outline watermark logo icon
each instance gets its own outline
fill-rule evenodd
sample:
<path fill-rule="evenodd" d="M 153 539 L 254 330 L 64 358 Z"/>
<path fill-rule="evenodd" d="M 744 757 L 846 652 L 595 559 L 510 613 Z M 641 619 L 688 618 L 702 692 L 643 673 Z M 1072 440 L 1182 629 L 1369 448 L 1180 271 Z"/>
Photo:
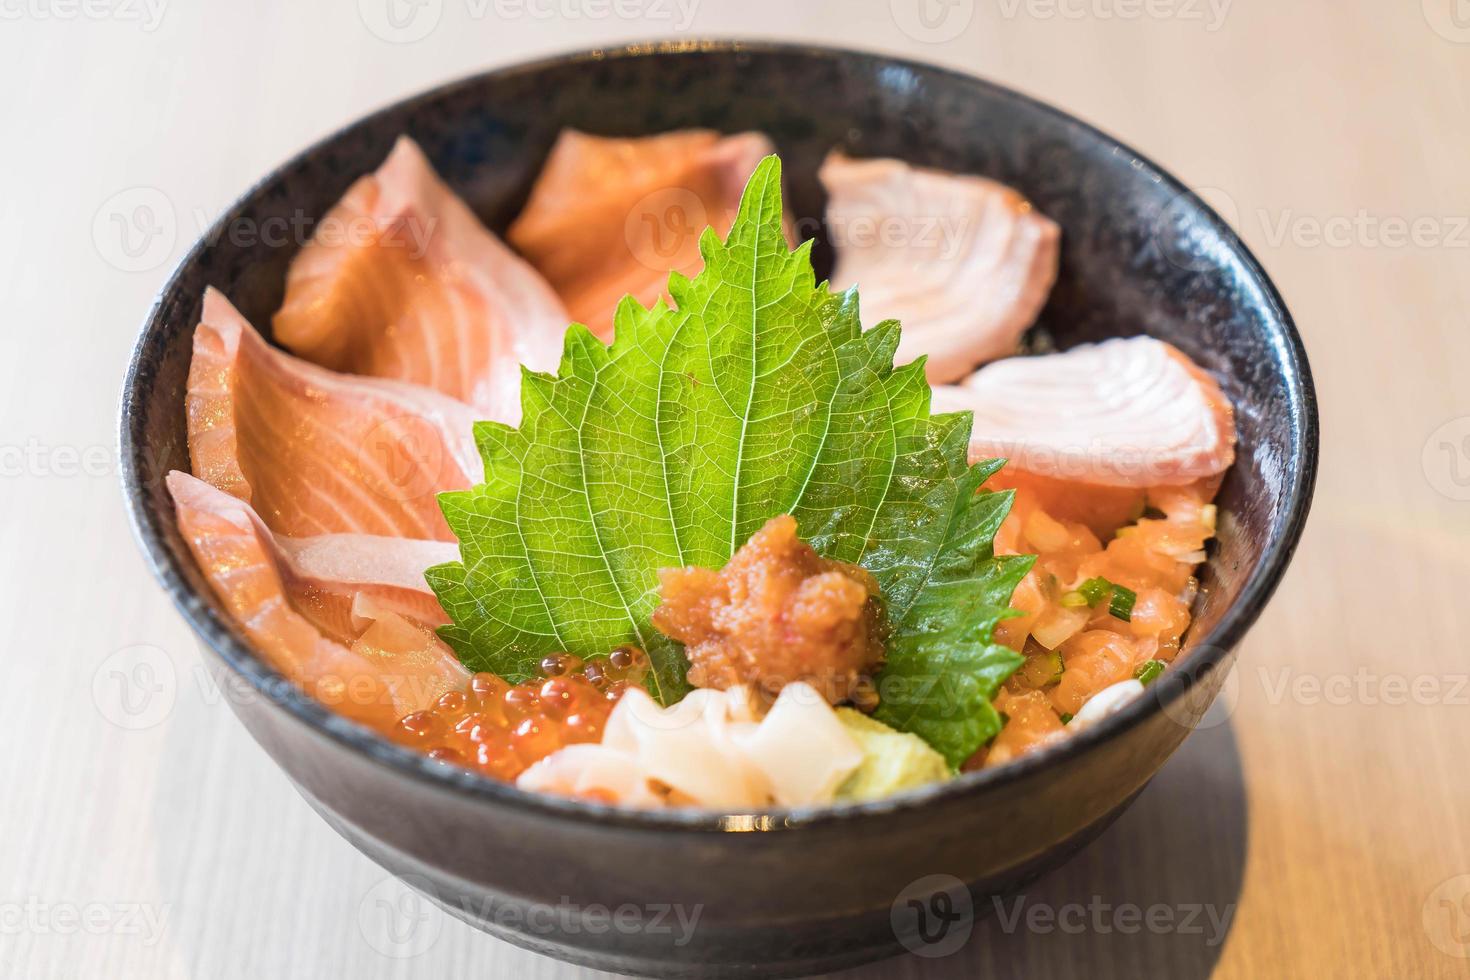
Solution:
<path fill-rule="evenodd" d="M 1216 264 L 1215 231 L 1209 223 L 1197 217 L 1195 198 L 1203 202 L 1232 227 L 1239 227 L 1239 209 L 1231 196 L 1221 189 L 1213 187 L 1196 187 L 1171 199 L 1162 209 L 1154 221 L 1153 234 L 1155 242 L 1168 262 L 1189 272 L 1206 272 Z"/>
<path fill-rule="evenodd" d="M 939 958 L 958 952 L 968 941 L 974 926 L 973 899 L 967 886 L 958 878 L 945 874 L 934 874 L 915 880 L 900 893 L 891 906 L 890 921 L 895 935 L 906 949 L 920 957 Z"/>
<path fill-rule="evenodd" d="M 443 0 L 358 0 L 359 17 L 372 34 L 384 41 L 396 44 L 414 43 L 425 38 L 437 28 L 443 14 Z"/>
<path fill-rule="evenodd" d="M 1470 0 L 1421 0 L 1421 8 L 1425 21 L 1434 32 L 1444 39 L 1457 44 L 1470 44 Z"/>
<path fill-rule="evenodd" d="M 670 187 L 653 192 L 640 199 L 629 212 L 625 220 L 625 239 L 634 258 L 646 267 L 663 273 L 682 264 L 682 259 L 696 247 L 700 233 L 712 222 L 703 201 L 693 190 L 680 187 Z"/>
<path fill-rule="evenodd" d="M 1470 958 L 1470 874 L 1461 874 L 1448 879 L 1438 885 L 1427 897 L 1422 910 L 1422 923 L 1426 934 L 1436 949 L 1449 956 L 1462 959 Z"/>
<path fill-rule="evenodd" d="M 890 13 L 895 23 L 904 34 L 917 41 L 936 44 L 948 42 L 960 36 L 972 21 L 975 11 L 975 0 L 890 0 Z"/>
<path fill-rule="evenodd" d="M 400 502 L 420 499 L 439 490 L 446 454 L 440 431 L 425 418 L 407 415 L 387 419 L 374 426 L 359 444 L 358 461 L 366 483 L 382 498 Z"/>
<path fill-rule="evenodd" d="M 1163 704 L 1163 713 L 1178 726 L 1191 730 L 1211 729 L 1227 722 L 1233 714 L 1238 703 L 1240 694 L 1240 680 L 1232 663 L 1222 682 L 1218 694 L 1213 693 L 1208 678 L 1198 676 L 1185 694 Z M 1187 661 L 1169 669 L 1181 672 L 1195 672 L 1205 670 L 1206 648 L 1190 648 L 1183 656 L 1202 665 L 1197 667 Z"/>
<path fill-rule="evenodd" d="M 438 940 L 443 928 L 444 913 L 428 896 L 438 894 L 431 881 L 422 875 L 410 874 L 401 878 L 390 876 L 379 881 L 365 894 L 359 906 L 358 923 L 361 934 L 370 947 L 382 955 L 397 959 L 412 958 L 426 953 Z"/>
<path fill-rule="evenodd" d="M 94 673 L 92 685 L 93 701 L 99 712 L 109 721 L 120 728 L 131 731 L 144 730 L 158 725 L 170 715 L 177 698 L 178 684 L 177 671 L 171 657 L 158 646 L 140 644 L 119 649 L 107 657 Z"/>
<path fill-rule="evenodd" d="M 1448 421 L 1431 433 L 1422 450 L 1421 463 L 1426 479 L 1435 490 L 1447 498 L 1458 501 L 1470 501 L 1470 416 L 1463 416 Z"/>
<path fill-rule="evenodd" d="M 120 191 L 107 199 L 98 209 L 93 218 L 92 231 L 94 246 L 105 261 L 123 272 L 141 272 L 153 270 L 164 264 L 172 254 L 177 236 L 177 221 L 174 207 L 167 195 L 156 187 L 138 186 Z"/>

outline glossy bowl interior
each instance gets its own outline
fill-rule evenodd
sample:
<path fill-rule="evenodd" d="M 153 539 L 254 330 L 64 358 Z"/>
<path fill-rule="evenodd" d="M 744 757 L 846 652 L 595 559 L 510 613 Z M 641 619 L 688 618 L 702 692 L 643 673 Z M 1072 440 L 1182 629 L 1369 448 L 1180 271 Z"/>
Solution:
<path fill-rule="evenodd" d="M 931 873 L 953 874 L 979 895 L 1003 892 L 1065 858 L 1126 806 L 1209 707 L 1235 645 L 1277 585 L 1305 521 L 1316 467 L 1316 410 L 1305 354 L 1280 298 L 1242 242 L 1181 184 L 1125 146 L 1060 112 L 973 77 L 875 55 L 798 47 L 712 43 L 592 52 L 491 72 L 403 102 L 353 124 L 296 157 L 249 191 L 185 258 L 150 310 L 125 385 L 121 425 L 125 487 L 138 537 L 156 574 L 201 638 L 214 668 L 243 677 L 261 696 L 232 706 L 318 810 L 357 845 L 468 920 L 509 940 L 587 965 L 651 975 L 778 975 L 828 969 L 885 955 L 912 941 L 890 910 L 906 884 Z M 1085 734 L 1004 767 L 885 801 L 817 810 L 743 814 L 625 812 L 576 801 L 545 798 L 438 765 L 381 741 L 290 689 L 254 653 L 214 597 L 179 534 L 162 476 L 188 467 L 183 390 L 203 288 L 216 285 L 264 332 L 282 297 L 285 269 L 301 243 L 233 233 L 321 217 L 356 177 L 375 168 L 400 132 L 414 136 L 449 182 L 497 232 L 515 216 L 558 131 L 567 126 L 609 135 L 639 135 L 692 126 L 766 132 L 783 155 L 789 206 L 815 236 L 818 276 L 831 267 L 816 166 L 831 148 L 989 176 L 1016 187 L 1063 227 L 1061 275 L 1034 335 L 1058 346 L 1141 332 L 1171 341 L 1216 375 L 1236 406 L 1240 456 L 1221 487 L 1219 541 L 1212 547 L 1184 656 L 1138 702 Z M 563 901 L 577 907 L 630 901 L 700 905 L 702 927 L 682 946 L 650 930 L 614 935 L 529 923 L 526 910 Z"/>

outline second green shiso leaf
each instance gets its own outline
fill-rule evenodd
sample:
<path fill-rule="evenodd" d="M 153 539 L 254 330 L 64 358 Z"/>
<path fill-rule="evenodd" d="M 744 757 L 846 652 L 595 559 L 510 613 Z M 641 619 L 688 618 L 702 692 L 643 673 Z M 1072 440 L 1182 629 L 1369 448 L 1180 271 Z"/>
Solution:
<path fill-rule="evenodd" d="M 441 508 L 460 543 L 460 561 L 430 568 L 428 578 L 452 622 L 440 632 L 467 666 L 519 681 L 534 675 L 543 655 L 563 651 L 597 657 L 626 642 L 641 646 L 651 658 L 650 692 L 665 705 L 688 692 L 682 647 L 652 628 L 660 568 L 693 565 L 720 568 L 768 518 L 791 512 L 803 536 L 825 557 L 861 564 L 877 578 L 893 631 L 879 685 L 882 721 L 925 738 L 955 767 L 1000 729 L 990 698 L 1022 659 L 990 638 L 1031 558 L 994 556 L 991 538 L 1010 508 L 1010 493 L 975 492 L 1000 463 L 967 464 L 969 413 L 932 416 L 922 361 L 893 368 L 900 327 L 892 320 L 862 332 L 855 289 L 836 295 L 815 282 L 808 241 L 792 252 L 783 237 L 780 161 L 768 156 L 753 173 L 726 241 L 707 228 L 699 244 L 706 266 L 693 280 L 671 273 L 669 286 L 676 305 L 645 309 L 629 296 L 619 304 L 610 348 L 577 323 L 568 330 L 557 377 L 523 371 L 522 427 L 479 422 L 474 433 L 487 470 L 483 485 L 440 495 Z"/>

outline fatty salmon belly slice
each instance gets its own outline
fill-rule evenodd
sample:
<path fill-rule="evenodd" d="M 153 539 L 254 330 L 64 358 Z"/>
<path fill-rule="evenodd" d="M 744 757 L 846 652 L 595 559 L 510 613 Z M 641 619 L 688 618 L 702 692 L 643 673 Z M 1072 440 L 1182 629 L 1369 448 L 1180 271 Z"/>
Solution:
<path fill-rule="evenodd" d="M 989 179 L 914 167 L 894 159 L 854 160 L 832 152 L 820 168 L 819 177 L 828 194 L 827 225 L 838 257 L 830 283 L 835 290 L 858 286 L 865 320 L 899 319 L 903 328 L 895 362 L 906 363 L 927 354 L 926 373 L 932 384 L 954 381 L 967 376 L 979 364 L 1016 353 L 1020 338 L 1033 323 L 1047 300 L 1058 271 L 1060 229 L 1015 190 Z"/>
<path fill-rule="evenodd" d="M 733 223 L 744 186 L 761 159 L 775 150 L 765 135 L 752 132 L 726 136 L 710 130 L 682 130 L 642 138 L 606 138 L 563 129 L 532 189 L 525 208 L 508 230 L 507 239 L 539 270 L 565 302 L 572 316 L 605 341 L 612 339 L 614 310 L 624 295 L 631 295 L 647 308 L 664 296 L 671 270 L 692 277 L 704 267 L 697 241 L 707 225 L 724 237 Z"/>
<path fill-rule="evenodd" d="M 325 634 L 348 643 L 364 632 L 366 622 L 380 620 L 391 614 L 429 630 L 450 622 L 423 575 L 428 567 L 460 559 L 456 543 L 358 534 L 329 534 L 302 538 L 274 537 L 279 563 L 295 605 L 304 611 Z"/>
<path fill-rule="evenodd" d="M 544 279 L 481 224 L 467 205 L 442 182 L 417 144 L 402 136 L 377 172 L 359 179 L 324 218 L 288 270 L 285 300 L 273 320 L 274 338 L 292 352 L 332 370 L 417 383 L 475 406 L 481 417 L 516 425 L 520 417 L 520 366 L 548 373 L 557 368 L 569 314 Z"/>
<path fill-rule="evenodd" d="M 246 503 L 185 473 L 174 471 L 167 476 L 167 485 L 174 500 L 179 528 L 211 586 L 266 662 L 310 695 L 343 715 L 386 732 L 405 714 L 425 709 L 444 692 L 464 687 L 470 675 L 441 641 L 425 628 L 405 629 L 406 619 L 393 622 L 394 643 L 381 642 L 380 618 L 363 633 L 362 639 L 349 645 L 326 636 L 297 605 L 291 590 L 291 574 L 270 531 Z"/>
<path fill-rule="evenodd" d="M 201 321 L 196 329 L 186 397 L 188 440 L 194 475 L 250 504 L 274 532 L 295 537 L 341 532 L 449 541 L 455 539 L 438 506 L 436 493 L 466 488 L 482 479 L 482 466 L 472 438 L 475 413 L 469 406 L 429 389 L 408 383 L 338 374 L 293 357 L 268 345 L 220 292 L 206 290 Z"/>
<path fill-rule="evenodd" d="M 934 412 L 970 411 L 974 414 L 970 459 L 1005 457 L 1010 468 L 1042 476 L 1115 487 L 1151 488 L 1182 485 L 1222 474 L 1234 461 L 1235 435 L 1232 407 L 1215 381 L 1172 345 L 1143 336 L 1114 339 L 1054 354 L 1006 359 L 982 368 L 961 384 L 933 388 Z"/>

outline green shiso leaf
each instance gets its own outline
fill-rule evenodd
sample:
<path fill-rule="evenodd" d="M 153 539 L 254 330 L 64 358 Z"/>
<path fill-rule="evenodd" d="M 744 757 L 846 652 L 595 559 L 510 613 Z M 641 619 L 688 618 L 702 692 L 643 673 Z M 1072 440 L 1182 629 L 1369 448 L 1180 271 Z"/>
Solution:
<path fill-rule="evenodd" d="M 882 588 L 892 629 L 886 667 L 878 678 L 883 722 L 923 737 L 956 766 L 1001 727 L 989 699 L 1022 659 L 990 638 L 1031 558 L 993 556 L 992 538 L 1011 505 L 1010 493 L 976 492 L 1001 462 L 967 465 L 969 413 L 932 416 L 922 361 L 894 369 L 900 327 L 892 320 L 862 332 L 855 290 L 835 295 L 813 277 L 809 242 L 791 251 L 783 238 L 779 159 L 767 157 L 752 175 L 726 241 L 707 229 L 699 243 L 706 267 L 697 277 L 669 276 L 675 308 L 623 299 L 615 315 L 616 340 L 607 348 L 579 324 L 569 328 L 557 376 L 525 372 L 521 428 L 483 421 L 475 431 L 487 474 L 483 485 L 440 495 L 442 510 L 460 542 L 460 561 L 430 568 L 428 578 L 452 622 L 440 631 L 467 666 L 519 681 L 532 676 L 545 653 L 566 651 L 590 658 L 632 642 L 650 654 L 649 692 L 666 705 L 686 694 L 687 661 L 679 645 L 652 628 L 660 568 L 693 565 L 718 568 L 769 518 L 791 512 L 804 536 L 823 556 L 866 566 Z"/>

